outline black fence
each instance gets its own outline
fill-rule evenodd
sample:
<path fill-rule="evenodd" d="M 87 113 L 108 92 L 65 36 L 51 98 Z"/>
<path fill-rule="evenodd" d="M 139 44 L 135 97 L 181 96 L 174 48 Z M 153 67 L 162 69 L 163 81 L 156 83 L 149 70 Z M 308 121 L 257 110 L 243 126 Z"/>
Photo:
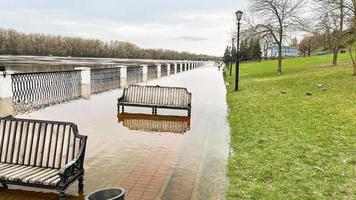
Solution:
<path fill-rule="evenodd" d="M 111 90 L 116 89 L 120 87 L 120 68 L 114 68 L 95 69 L 91 69 L 91 94 L 95 94 Z"/>
<path fill-rule="evenodd" d="M 81 71 L 59 71 L 57 72 L 48 72 L 30 73 L 12 74 L 12 80 L 13 102 L 15 114 L 24 113 L 30 111 L 40 109 L 52 105 L 77 99 L 81 96 Z"/>

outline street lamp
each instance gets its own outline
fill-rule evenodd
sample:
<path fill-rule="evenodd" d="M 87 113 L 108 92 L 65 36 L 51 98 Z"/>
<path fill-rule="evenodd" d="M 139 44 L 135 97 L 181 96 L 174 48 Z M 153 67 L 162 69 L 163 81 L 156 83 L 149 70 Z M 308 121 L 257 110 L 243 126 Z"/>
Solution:
<path fill-rule="evenodd" d="M 236 63 L 235 80 L 235 91 L 238 91 L 239 89 L 239 79 L 240 57 L 240 51 L 239 47 L 240 37 L 240 22 L 242 18 L 243 12 L 239 10 L 234 14 L 236 14 L 237 22 L 238 22 L 237 33 L 237 44 L 236 48 L 237 54 L 236 59 Z"/>

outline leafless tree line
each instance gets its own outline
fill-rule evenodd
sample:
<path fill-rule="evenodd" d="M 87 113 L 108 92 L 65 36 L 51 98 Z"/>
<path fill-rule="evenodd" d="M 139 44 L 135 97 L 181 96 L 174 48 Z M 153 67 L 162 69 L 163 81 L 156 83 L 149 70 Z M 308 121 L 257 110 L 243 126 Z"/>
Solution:
<path fill-rule="evenodd" d="M 318 23 L 316 28 L 314 31 L 314 35 L 319 34 L 323 35 L 327 44 L 329 49 L 332 50 L 333 56 L 332 64 L 336 66 L 337 64 L 339 49 L 344 48 L 348 49 L 353 66 L 353 74 L 356 75 L 356 55 L 353 54 L 356 53 L 355 49 L 354 44 L 356 40 L 356 30 L 355 32 L 356 24 L 356 0 L 313 0 L 317 3 Z"/>
<path fill-rule="evenodd" d="M 257 37 L 261 39 L 275 43 L 278 45 L 279 52 L 278 53 L 278 66 L 277 70 L 279 75 L 282 75 L 282 47 L 288 36 L 295 32 L 303 30 L 309 25 L 307 18 L 303 16 L 302 12 L 308 0 L 250 0 L 249 12 L 245 18 L 244 23 L 245 21 L 246 26 L 243 32 L 244 35 L 248 35 L 250 37 Z"/>
<path fill-rule="evenodd" d="M 249 0 L 250 5 L 244 17 L 244 26 L 242 32 L 243 37 L 256 37 L 267 43 L 273 43 L 277 44 L 279 48 L 278 57 L 278 74 L 282 75 L 282 46 L 285 45 L 288 39 L 295 36 L 294 33 L 302 31 L 309 33 L 301 42 L 299 46 L 301 51 L 309 54 L 316 47 L 322 43 L 329 51 L 333 53 L 332 65 L 337 65 L 338 54 L 341 48 L 347 48 L 349 52 L 353 65 L 354 76 L 356 73 L 356 50 L 353 45 L 356 41 L 356 0 Z"/>
<path fill-rule="evenodd" d="M 85 39 L 78 37 L 67 37 L 57 36 L 35 33 L 29 33 L 29 34 L 10 29 L 0 29 L 0 55 L 26 55 L 49 56 L 49 55 L 58 56 L 87 57 L 102 57 L 121 58 L 144 59 L 151 59 L 188 60 L 204 60 L 217 59 L 211 56 L 200 54 L 195 54 L 187 52 L 180 52 L 171 50 L 157 49 L 143 49 L 134 44 L 128 42 L 114 41 L 107 42 L 96 39 Z"/>

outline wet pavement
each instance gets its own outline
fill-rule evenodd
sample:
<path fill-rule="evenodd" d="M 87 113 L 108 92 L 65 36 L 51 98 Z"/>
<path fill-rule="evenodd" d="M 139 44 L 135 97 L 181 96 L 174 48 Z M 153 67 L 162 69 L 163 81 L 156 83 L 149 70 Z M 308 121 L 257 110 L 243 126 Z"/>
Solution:
<path fill-rule="evenodd" d="M 192 92 L 192 115 L 188 122 L 185 117 L 178 117 L 176 122 L 172 121 L 170 117 L 164 117 L 157 119 L 150 117 L 151 109 L 139 108 L 125 108 L 126 113 L 145 113 L 144 122 L 140 121 L 140 115 L 125 115 L 126 119 L 119 120 L 117 114 L 117 99 L 122 93 L 121 89 L 113 90 L 93 95 L 88 99 L 79 99 L 17 116 L 26 118 L 43 119 L 74 122 L 78 125 L 80 134 L 88 135 L 88 141 L 85 162 L 85 180 L 84 194 L 78 194 L 77 184 L 72 185 L 67 191 L 68 199 L 84 199 L 85 195 L 99 189 L 115 187 L 123 187 L 126 192 L 126 200 L 143 199 L 224 199 L 225 188 L 227 184 L 226 167 L 229 150 L 229 129 L 226 118 L 227 112 L 227 107 L 225 99 L 225 88 L 222 73 L 217 68 L 206 66 L 197 69 L 150 81 L 144 84 L 153 85 L 187 87 L 189 92 Z M 57 192 L 10 185 L 8 190 L 0 190 L 0 199 L 58 199 Z M 187 116 L 186 111 L 175 111 L 158 109 L 158 115 L 181 116 Z M 163 123 L 170 123 L 169 127 L 176 127 L 171 130 Z M 149 120 L 153 120 L 157 124 L 153 126 Z"/>

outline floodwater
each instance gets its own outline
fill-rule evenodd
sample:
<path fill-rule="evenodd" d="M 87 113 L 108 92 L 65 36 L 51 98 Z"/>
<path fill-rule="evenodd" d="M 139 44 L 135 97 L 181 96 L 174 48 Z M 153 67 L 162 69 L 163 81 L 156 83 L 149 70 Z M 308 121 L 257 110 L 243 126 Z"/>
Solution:
<path fill-rule="evenodd" d="M 158 79 L 151 80 L 143 84 L 152 85 L 186 87 L 192 94 L 192 118 L 187 118 L 187 112 L 158 109 L 158 117 L 150 116 L 151 109 L 125 107 L 125 115 L 118 116 L 116 103 L 118 98 L 122 93 L 122 88 L 93 95 L 86 99 L 79 99 L 18 115 L 15 117 L 76 122 L 79 128 L 79 133 L 88 136 L 88 141 L 85 161 L 84 194 L 77 194 L 77 184 L 73 184 L 67 191 L 68 199 L 84 199 L 84 196 L 96 190 L 114 187 L 123 187 L 127 194 L 126 199 L 130 200 L 139 199 L 180 199 L 224 199 L 225 190 L 227 185 L 226 167 L 229 151 L 229 129 L 226 118 L 227 112 L 227 107 L 225 99 L 225 87 L 222 72 L 210 65 Z M 58 199 L 58 194 L 54 191 L 14 186 L 10 185 L 8 190 L 0 190 L 0 199 Z M 176 122 L 172 116 L 178 116 Z"/>

